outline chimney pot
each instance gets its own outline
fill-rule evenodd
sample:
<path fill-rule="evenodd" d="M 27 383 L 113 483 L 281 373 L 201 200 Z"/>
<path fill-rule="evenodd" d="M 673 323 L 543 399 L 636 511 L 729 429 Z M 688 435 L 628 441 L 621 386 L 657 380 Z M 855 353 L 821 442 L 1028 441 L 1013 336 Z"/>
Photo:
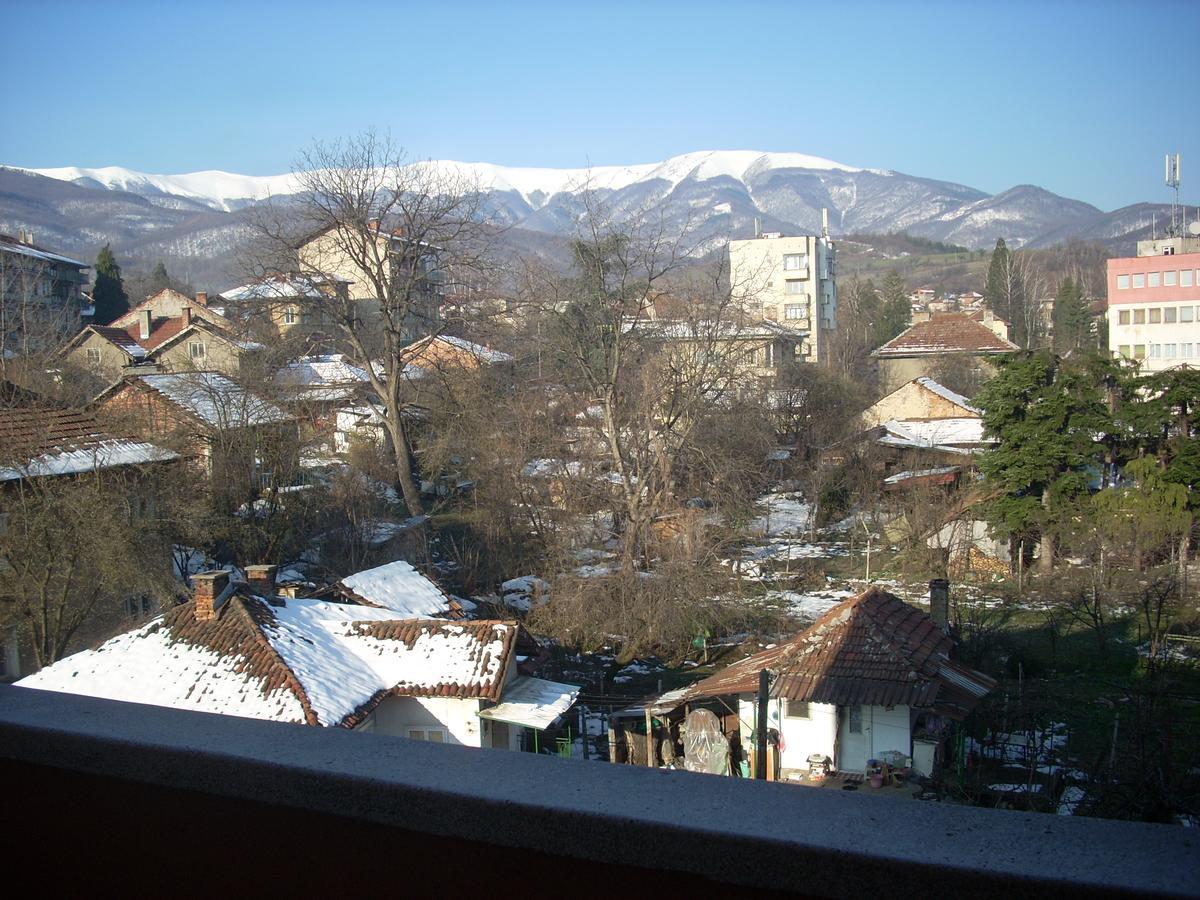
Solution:
<path fill-rule="evenodd" d="M 247 580 L 254 593 L 260 596 L 270 597 L 276 595 L 276 577 L 278 566 L 265 564 L 247 566 L 245 570 Z"/>
<path fill-rule="evenodd" d="M 195 298 L 196 303 L 201 306 L 207 306 L 208 301 L 207 292 L 197 292 Z"/>
<path fill-rule="evenodd" d="M 146 309 L 139 312 L 139 330 L 140 340 L 148 340 L 150 336 L 152 325 L 152 310 Z"/>
<path fill-rule="evenodd" d="M 944 632 L 949 632 L 949 581 L 945 579 L 934 579 L 929 582 L 930 598 L 930 615 L 936 625 Z"/>
<path fill-rule="evenodd" d="M 195 601 L 195 616 L 197 621 L 210 621 L 216 618 L 218 600 L 228 586 L 229 580 L 229 572 L 222 570 L 193 574 L 192 579 Z"/>

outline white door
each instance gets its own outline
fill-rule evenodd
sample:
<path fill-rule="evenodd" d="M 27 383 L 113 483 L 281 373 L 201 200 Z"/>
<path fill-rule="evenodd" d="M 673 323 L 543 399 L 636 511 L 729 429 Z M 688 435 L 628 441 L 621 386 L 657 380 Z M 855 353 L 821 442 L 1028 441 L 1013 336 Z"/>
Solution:
<path fill-rule="evenodd" d="M 839 724 L 839 734 L 838 755 L 836 766 L 839 771 L 861 772 L 866 770 L 866 764 L 872 753 L 871 708 L 867 706 L 838 706 Z"/>

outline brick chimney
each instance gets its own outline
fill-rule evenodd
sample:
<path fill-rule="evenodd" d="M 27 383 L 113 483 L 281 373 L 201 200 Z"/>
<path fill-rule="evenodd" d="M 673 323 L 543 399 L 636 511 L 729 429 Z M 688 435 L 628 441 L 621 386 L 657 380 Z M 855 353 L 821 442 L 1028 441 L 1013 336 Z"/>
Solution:
<path fill-rule="evenodd" d="M 144 341 L 149 339 L 152 325 L 152 309 L 140 310 L 138 319 L 139 323 L 139 339 Z"/>
<path fill-rule="evenodd" d="M 936 625 L 944 632 L 949 632 L 949 581 L 945 579 L 934 579 L 929 582 L 930 598 L 930 616 Z"/>
<path fill-rule="evenodd" d="M 210 621 L 216 618 L 218 600 L 227 588 L 229 581 L 229 572 L 222 570 L 194 574 L 192 578 L 195 602 L 195 616 L 197 621 Z"/>
<path fill-rule="evenodd" d="M 191 325 L 193 312 L 191 308 L 192 307 L 184 306 L 181 313 L 182 317 L 182 325 L 185 329 Z"/>
<path fill-rule="evenodd" d="M 245 572 L 247 580 L 252 591 L 257 595 L 267 597 L 275 596 L 276 592 L 275 582 L 278 567 L 274 565 L 260 564 L 247 566 Z"/>
<path fill-rule="evenodd" d="M 197 292 L 195 297 L 195 301 L 198 305 L 207 307 L 208 302 L 207 292 Z"/>

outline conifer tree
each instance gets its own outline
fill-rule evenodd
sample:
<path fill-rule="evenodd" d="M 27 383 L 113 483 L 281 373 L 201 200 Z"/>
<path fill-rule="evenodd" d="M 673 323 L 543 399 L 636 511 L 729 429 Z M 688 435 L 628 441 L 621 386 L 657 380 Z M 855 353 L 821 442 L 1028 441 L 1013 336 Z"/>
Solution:
<path fill-rule="evenodd" d="M 875 347 L 881 346 L 904 331 L 911 323 L 911 308 L 908 289 L 901 275 L 893 270 L 884 279 L 882 291 L 882 301 L 879 317 L 876 324 Z"/>
<path fill-rule="evenodd" d="M 159 260 L 152 272 L 150 278 L 149 289 L 151 294 L 156 293 L 161 290 L 172 287 L 173 282 L 165 267 L 163 261 Z"/>
<path fill-rule="evenodd" d="M 107 325 L 130 309 L 128 299 L 122 283 L 120 267 L 112 253 L 110 244 L 106 244 L 99 252 L 95 266 L 95 279 L 93 287 L 93 299 L 95 307 L 93 322 L 99 325 Z"/>
<path fill-rule="evenodd" d="M 999 442 L 980 458 L 980 469 L 997 496 L 988 503 L 988 516 L 994 527 L 1022 543 L 1035 538 L 1041 542 L 1040 569 L 1048 573 L 1054 562 L 1057 533 L 1071 515 L 1075 501 L 1086 495 L 1089 483 L 1104 463 L 1105 448 L 1102 437 L 1112 429 L 1111 418 L 1090 360 L 1065 360 L 1047 351 L 1013 353 L 997 359 L 998 372 L 974 399 L 983 408 L 985 432 Z"/>
<path fill-rule="evenodd" d="M 1011 323 L 1009 288 L 1010 255 L 1003 238 L 998 238 L 990 261 L 985 288 L 985 299 L 988 305 L 996 316 Z"/>
<path fill-rule="evenodd" d="M 1090 314 L 1081 284 L 1068 276 L 1062 282 L 1056 295 L 1053 310 L 1053 347 L 1056 353 L 1062 354 L 1092 348 L 1095 344 Z"/>

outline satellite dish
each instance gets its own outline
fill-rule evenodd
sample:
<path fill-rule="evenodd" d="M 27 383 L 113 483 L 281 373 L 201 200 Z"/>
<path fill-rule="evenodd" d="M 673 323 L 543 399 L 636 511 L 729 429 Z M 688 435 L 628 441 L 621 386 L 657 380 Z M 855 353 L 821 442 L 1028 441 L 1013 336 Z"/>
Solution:
<path fill-rule="evenodd" d="M 1200 221 L 1194 221 L 1188 225 L 1188 231 L 1190 235 L 1196 236 L 1200 236 Z"/>

